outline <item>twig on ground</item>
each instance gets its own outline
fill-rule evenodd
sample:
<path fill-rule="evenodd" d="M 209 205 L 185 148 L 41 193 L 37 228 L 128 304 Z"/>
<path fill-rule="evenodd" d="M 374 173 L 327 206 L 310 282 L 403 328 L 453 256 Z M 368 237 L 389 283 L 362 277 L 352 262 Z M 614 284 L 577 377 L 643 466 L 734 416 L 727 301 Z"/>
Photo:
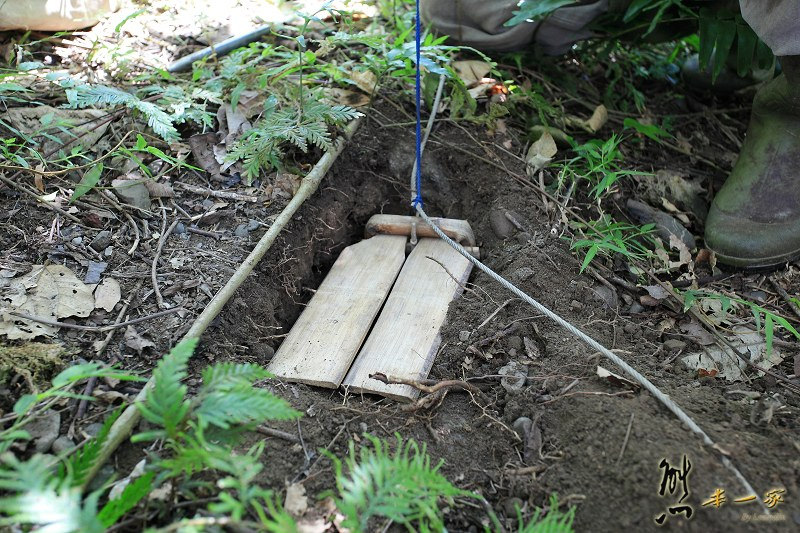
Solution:
<path fill-rule="evenodd" d="M 510 303 L 517 298 L 510 298 L 502 303 L 500 306 L 495 309 L 495 311 L 490 314 L 481 324 L 476 327 L 474 331 L 478 331 L 480 329 L 489 322 L 504 308 Z"/>
<path fill-rule="evenodd" d="M 261 434 L 281 439 L 289 442 L 296 443 L 301 443 L 300 439 L 296 436 L 292 434 L 282 431 L 264 426 L 256 426 L 255 431 Z"/>
<path fill-rule="evenodd" d="M 217 239 L 217 240 L 221 238 L 220 234 L 216 232 L 204 230 L 191 226 L 189 226 L 186 228 L 188 232 Z"/>
<path fill-rule="evenodd" d="M 181 182 L 174 182 L 182 188 L 188 191 L 196 194 L 210 196 L 218 198 L 255 203 L 259 202 L 260 198 L 256 196 L 246 195 L 229 191 L 219 191 L 203 187 L 193 185 Z"/>
<path fill-rule="evenodd" d="M 9 312 L 10 315 L 40 323 L 56 327 L 91 332 L 101 332 L 110 331 L 121 327 L 135 324 L 156 318 L 183 310 L 183 307 L 176 307 L 154 313 L 149 315 L 126 321 L 104 326 L 89 326 L 65 323 L 53 320 L 38 317 L 14 311 Z"/>
<path fill-rule="evenodd" d="M 620 464 L 627 446 L 631 432 L 633 422 L 634 418 L 634 412 L 631 412 L 631 414 L 629 422 L 621 449 L 618 457 L 616 463 L 617 467 Z"/>
<path fill-rule="evenodd" d="M 164 302 L 158 286 L 157 275 L 157 264 L 165 243 L 169 236 L 180 221 L 179 219 L 175 219 L 168 229 L 161 235 L 151 267 L 151 278 L 158 306 L 161 310 L 165 308 Z"/>
<path fill-rule="evenodd" d="M 796 316 L 800 317 L 800 307 L 792 300 L 790 296 L 787 292 L 773 277 L 769 277 L 770 283 L 776 291 L 787 304 L 792 311 Z"/>
<path fill-rule="evenodd" d="M 465 381 L 459 380 L 444 380 L 431 383 L 431 380 L 413 380 L 392 376 L 388 376 L 384 373 L 378 372 L 368 376 L 385 384 L 397 384 L 410 386 L 420 391 L 432 394 L 442 390 L 460 389 L 480 395 L 484 393 L 477 387 Z"/>

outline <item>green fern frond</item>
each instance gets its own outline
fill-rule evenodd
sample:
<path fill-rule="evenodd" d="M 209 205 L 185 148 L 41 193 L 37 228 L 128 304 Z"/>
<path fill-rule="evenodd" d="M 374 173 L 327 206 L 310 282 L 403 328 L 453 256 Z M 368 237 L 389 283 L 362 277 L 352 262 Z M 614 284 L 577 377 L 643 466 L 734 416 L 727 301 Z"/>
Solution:
<path fill-rule="evenodd" d="M 391 452 L 387 443 L 369 435 L 365 435 L 373 446 L 361 448 L 360 453 L 356 454 L 354 442 L 350 441 L 350 454 L 345 460 L 347 471 L 346 475 L 341 461 L 330 453 L 325 453 L 334 463 L 336 483 L 339 494 L 334 500 L 338 508 L 345 516 L 342 526 L 358 532 L 369 530 L 370 519 L 374 517 L 384 517 L 406 526 L 409 530 L 430 531 L 442 531 L 444 526 L 441 513 L 438 507 L 439 499 L 475 495 L 455 487 L 438 471 L 441 465 L 432 466 L 424 444 L 421 449 L 414 440 L 404 442 L 398 435 L 396 451 Z"/>
<path fill-rule="evenodd" d="M 11 492 L 21 492 L 27 490 L 43 490 L 46 486 L 52 470 L 52 460 L 42 455 L 35 455 L 25 462 L 21 461 L 15 454 L 8 452 L 0 456 L 0 490 Z"/>
<path fill-rule="evenodd" d="M 80 85 L 66 91 L 67 97 L 70 107 L 77 108 L 82 108 L 99 105 L 109 105 L 113 106 L 124 105 L 132 107 L 139 99 L 132 94 L 115 88 L 99 85 Z"/>
<path fill-rule="evenodd" d="M 187 376 L 187 363 L 199 341 L 195 338 L 183 341 L 173 348 L 170 353 L 164 356 L 153 373 L 154 384 L 147 392 L 144 402 L 136 404 L 145 419 L 164 428 L 163 431 L 150 432 L 147 437 L 154 437 L 167 436 L 173 438 L 177 435 L 179 427 L 189 413 L 190 403 L 186 397 L 187 387 L 180 382 Z"/>
<path fill-rule="evenodd" d="M 172 123 L 172 119 L 169 115 L 156 105 L 150 102 L 138 101 L 132 106 L 146 117 L 148 121 L 148 126 L 158 135 L 166 141 L 170 142 L 178 140 L 180 136 Z"/>
<path fill-rule="evenodd" d="M 97 502 L 100 492 L 92 493 L 83 500 L 81 489 L 64 480 L 52 475 L 52 460 L 37 454 L 24 463 L 9 453 L 3 455 L 0 470 L 0 486 L 7 494 L 0 498 L 0 513 L 6 517 L 0 519 L 0 526 L 18 526 L 24 524 L 43 526 L 37 530 L 70 533 L 75 532 L 102 533 L 105 529 L 97 517 Z"/>
<path fill-rule="evenodd" d="M 228 363 L 219 363 L 205 368 L 202 373 L 202 377 L 205 388 L 211 389 L 229 384 L 240 383 L 244 382 L 249 383 L 267 378 L 273 376 L 266 369 L 257 364 L 249 363 Z"/>
<path fill-rule="evenodd" d="M 255 388 L 248 383 L 237 383 L 231 386 L 219 387 L 205 395 L 194 412 L 199 424 L 203 428 L 211 425 L 224 429 L 237 425 L 259 423 L 268 420 L 290 420 L 299 417 L 300 413 L 291 408 L 287 402 L 264 389 Z"/>
<path fill-rule="evenodd" d="M 327 150 L 331 147 L 331 141 L 329 132 L 323 123 L 316 122 L 312 122 L 301 125 L 297 129 L 298 135 L 319 148 Z"/>
<path fill-rule="evenodd" d="M 135 506 L 146 496 L 150 493 L 154 476 L 154 472 L 148 472 L 130 482 L 123 490 L 119 497 L 108 501 L 103 507 L 98 514 L 98 519 L 106 529 L 114 524 L 126 513 Z"/>
<path fill-rule="evenodd" d="M 69 107 L 76 108 L 83 108 L 93 106 L 117 106 L 124 105 L 139 112 L 147 118 L 149 126 L 160 136 L 165 140 L 169 142 L 179 139 L 180 135 L 174 127 L 168 114 L 155 104 L 143 101 L 133 94 L 115 88 L 99 85 L 79 85 L 66 91 Z"/>
<path fill-rule="evenodd" d="M 79 487 L 83 485 L 90 470 L 94 467 L 99 455 L 100 451 L 104 445 L 110 431 L 111 427 L 123 411 L 122 407 L 120 407 L 104 420 L 102 427 L 96 436 L 88 441 L 77 451 L 68 457 L 64 464 L 64 473 L 61 475 L 70 479 L 73 486 Z"/>
<path fill-rule="evenodd" d="M 265 104 L 265 111 L 257 124 L 242 137 L 232 148 L 228 156 L 229 161 L 243 160 L 245 177 L 250 181 L 256 178 L 263 169 L 280 168 L 282 153 L 281 146 L 288 144 L 293 145 L 302 151 L 307 153 L 309 143 L 327 151 L 331 146 L 331 136 L 327 125 L 340 126 L 355 118 L 363 115 L 354 109 L 343 105 L 331 106 L 319 100 L 319 96 L 312 93 L 311 98 L 304 102 L 302 109 L 279 109 L 277 101 L 273 96 Z"/>

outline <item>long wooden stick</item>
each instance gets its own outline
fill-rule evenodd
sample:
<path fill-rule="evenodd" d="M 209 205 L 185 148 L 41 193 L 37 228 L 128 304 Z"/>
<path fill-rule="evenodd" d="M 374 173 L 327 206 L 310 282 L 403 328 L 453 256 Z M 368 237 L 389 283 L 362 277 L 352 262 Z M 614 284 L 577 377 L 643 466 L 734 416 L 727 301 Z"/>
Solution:
<path fill-rule="evenodd" d="M 344 135 L 337 140 L 329 151 L 324 154 L 315 166 L 303 179 L 298 191 L 236 271 L 209 303 L 194 322 L 183 339 L 200 337 L 214 319 L 271 247 L 278 235 L 291 220 L 293 216 L 300 207 L 317 189 L 321 181 L 344 148 L 347 142 L 355 133 L 363 119 L 359 118 L 351 122 L 345 130 Z M 112 426 L 96 461 L 87 476 L 82 488 L 85 488 L 100 468 L 117 448 L 128 436 L 141 417 L 135 402 L 143 402 L 148 391 L 154 384 L 152 376 L 137 396 L 133 404 L 129 405 Z"/>

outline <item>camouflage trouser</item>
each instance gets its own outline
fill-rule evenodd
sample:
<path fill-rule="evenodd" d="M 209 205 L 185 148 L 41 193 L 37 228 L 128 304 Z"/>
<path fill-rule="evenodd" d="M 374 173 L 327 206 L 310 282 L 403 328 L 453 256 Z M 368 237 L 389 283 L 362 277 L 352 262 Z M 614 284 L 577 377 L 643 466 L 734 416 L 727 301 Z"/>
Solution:
<path fill-rule="evenodd" d="M 547 54 L 560 54 L 565 52 L 576 42 L 592 36 L 587 27 L 590 23 L 609 9 L 609 0 L 584 0 L 558 9 L 541 22 L 524 23 L 511 27 L 503 26 L 517 8 L 518 0 L 421 0 L 422 19 L 426 24 L 430 23 L 438 33 L 449 35 L 454 41 L 484 50 L 505 51 L 521 49 L 534 42 Z M 800 0 L 740 0 L 742 15 L 762 40 L 779 56 L 800 55 Z M 619 4 L 621 0 L 610 0 L 612 5 Z"/>

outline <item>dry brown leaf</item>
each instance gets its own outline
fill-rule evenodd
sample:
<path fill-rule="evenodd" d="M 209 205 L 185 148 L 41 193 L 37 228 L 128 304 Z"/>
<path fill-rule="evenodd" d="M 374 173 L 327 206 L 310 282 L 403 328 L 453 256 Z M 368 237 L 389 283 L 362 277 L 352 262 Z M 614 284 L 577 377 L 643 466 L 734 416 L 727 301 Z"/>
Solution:
<path fill-rule="evenodd" d="M 608 113 L 607 109 L 604 105 L 600 104 L 595 109 L 592 115 L 585 123 L 587 129 L 592 133 L 599 131 L 608 121 Z"/>
<path fill-rule="evenodd" d="M 491 71 L 491 65 L 482 60 L 465 60 L 463 61 L 456 61 L 452 63 L 452 66 L 458 76 L 467 87 L 470 87 L 481 82 Z"/>
<path fill-rule="evenodd" d="M 174 198 L 175 194 L 173 189 L 170 184 L 166 183 L 156 182 L 152 180 L 145 180 L 144 184 L 152 198 Z"/>
<path fill-rule="evenodd" d="M 124 336 L 125 345 L 134 350 L 139 354 L 141 354 L 145 348 L 155 348 L 155 344 L 151 341 L 141 336 L 133 326 L 127 326 Z"/>
<path fill-rule="evenodd" d="M 95 304 L 95 308 L 101 308 L 110 313 L 121 298 L 121 290 L 119 282 L 112 278 L 106 277 L 97 287 L 94 292 Z"/>
<path fill-rule="evenodd" d="M 687 246 L 679 237 L 674 234 L 670 234 L 669 243 L 670 248 L 679 252 L 679 262 L 670 262 L 669 266 L 670 269 L 679 268 L 684 265 L 690 265 L 692 260 L 691 254 Z"/>
<path fill-rule="evenodd" d="M 18 279 L 12 279 L 4 292 L 4 307 L 0 309 L 2 316 L 0 323 L 0 335 L 5 335 L 10 339 L 32 339 L 40 335 L 53 336 L 58 328 L 11 316 L 7 311 L 15 311 L 51 320 L 73 316 L 84 317 L 88 316 L 94 308 L 93 285 L 88 285 L 79 280 L 69 268 L 61 265 L 36 265 L 30 273 Z"/>
<path fill-rule="evenodd" d="M 596 370 L 598 377 L 606 380 L 616 386 L 623 388 L 628 388 L 637 391 L 642 387 L 637 383 L 632 381 L 617 374 L 611 372 L 603 367 L 598 365 Z"/>
<path fill-rule="evenodd" d="M 370 102 L 370 97 L 362 93 L 345 89 L 337 88 L 326 88 L 324 92 L 328 100 L 337 105 L 346 105 L 355 108 L 367 106 Z"/>
<path fill-rule="evenodd" d="M 538 140 L 531 145 L 526 156 L 526 171 L 530 177 L 547 165 L 557 153 L 557 147 L 554 138 L 549 132 L 545 131 Z"/>
<path fill-rule="evenodd" d="M 372 94 L 377 84 L 377 76 L 371 71 L 351 71 L 349 75 L 349 79 L 354 82 L 357 87 L 368 95 Z"/>
<path fill-rule="evenodd" d="M 285 502 L 284 507 L 293 517 L 300 517 L 308 510 L 308 500 L 305 487 L 301 484 L 297 483 L 293 483 L 287 487 Z"/>

